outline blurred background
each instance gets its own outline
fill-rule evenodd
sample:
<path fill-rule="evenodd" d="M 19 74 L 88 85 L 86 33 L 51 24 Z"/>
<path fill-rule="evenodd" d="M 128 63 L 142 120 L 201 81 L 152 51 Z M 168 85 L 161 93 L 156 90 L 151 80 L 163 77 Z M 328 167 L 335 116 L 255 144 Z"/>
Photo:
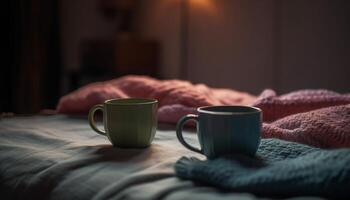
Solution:
<path fill-rule="evenodd" d="M 128 74 L 137 74 L 146 75 L 161 79 L 182 79 L 215 87 L 224 87 L 258 94 L 265 88 L 271 88 L 280 93 L 307 88 L 324 88 L 342 92 L 350 92 L 350 1 L 345 0 L 124 0 L 14 0 L 9 2 L 11 10 L 10 23 L 11 65 L 1 67 L 2 92 L 0 112 L 35 113 L 43 109 L 54 109 L 58 101 L 59 97 L 87 83 L 115 78 Z"/>

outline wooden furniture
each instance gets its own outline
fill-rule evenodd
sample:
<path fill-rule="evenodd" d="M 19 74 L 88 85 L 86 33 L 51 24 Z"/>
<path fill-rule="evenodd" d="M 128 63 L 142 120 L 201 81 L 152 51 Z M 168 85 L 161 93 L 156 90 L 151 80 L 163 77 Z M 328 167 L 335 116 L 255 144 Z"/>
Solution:
<path fill-rule="evenodd" d="M 160 50 L 159 45 L 156 41 L 140 39 L 115 39 L 109 40 L 97 39 L 95 40 L 87 40 L 83 41 L 80 50 L 80 55 L 81 65 L 79 70 L 72 73 L 70 73 L 70 90 L 75 89 L 78 87 L 91 82 L 106 80 L 129 74 L 146 75 L 159 78 L 159 74 L 158 70 L 159 64 L 159 54 Z"/>

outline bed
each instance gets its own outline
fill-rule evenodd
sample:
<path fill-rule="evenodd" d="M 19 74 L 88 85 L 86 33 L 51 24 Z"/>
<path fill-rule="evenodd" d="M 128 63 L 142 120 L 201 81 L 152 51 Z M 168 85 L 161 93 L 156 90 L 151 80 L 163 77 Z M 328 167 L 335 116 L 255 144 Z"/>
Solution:
<path fill-rule="evenodd" d="M 269 89 L 265 90 L 258 96 L 230 89 L 211 88 L 203 84 L 195 84 L 179 80 L 158 80 L 143 76 L 127 76 L 115 79 L 87 85 L 62 97 L 59 101 L 54 115 L 17 116 L 0 118 L 0 183 L 1 199 L 190 199 L 282 199 L 286 197 L 293 199 L 323 199 L 316 196 L 350 198 L 350 134 L 350 94 L 342 94 L 327 90 L 302 90 L 280 95 Z M 262 139 L 255 158 L 207 160 L 201 155 L 188 150 L 177 141 L 174 124 L 183 116 L 190 113 L 196 114 L 196 108 L 211 105 L 246 105 L 259 107 L 263 112 Z M 106 137 L 96 134 L 88 125 L 86 114 L 92 106 L 112 98 L 127 98 L 129 97 L 158 99 L 159 103 L 158 112 L 158 128 L 152 146 L 144 149 L 129 149 L 113 148 Z M 185 139 L 194 145 L 198 145 L 197 136 L 192 129 L 186 129 Z M 259 169 L 246 165 L 248 159 L 253 163 L 262 161 L 266 162 Z"/>
<path fill-rule="evenodd" d="M 0 181 L 1 199 L 143 199 L 245 199 L 249 200 L 256 199 L 269 199 L 265 197 L 261 197 L 246 193 L 235 193 L 187 180 L 181 180 L 174 175 L 173 164 L 183 155 L 193 156 L 203 158 L 199 155 L 187 150 L 177 141 L 173 126 L 160 124 L 153 143 L 148 149 L 125 149 L 113 148 L 106 138 L 93 132 L 88 125 L 87 119 L 63 115 L 39 116 L 15 117 L 8 117 L 0 119 Z M 196 146 L 196 135 L 189 129 L 185 134 L 185 139 Z M 323 199 L 316 197 L 295 197 L 289 199 Z"/>

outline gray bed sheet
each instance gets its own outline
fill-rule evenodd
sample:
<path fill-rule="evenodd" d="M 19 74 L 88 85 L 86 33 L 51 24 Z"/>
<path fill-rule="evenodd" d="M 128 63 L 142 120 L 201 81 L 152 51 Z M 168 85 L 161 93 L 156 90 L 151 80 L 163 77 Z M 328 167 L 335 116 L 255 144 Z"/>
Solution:
<path fill-rule="evenodd" d="M 177 141 L 174 129 L 162 126 L 158 129 L 152 145 L 145 149 L 127 149 L 113 148 L 106 137 L 94 133 L 90 128 L 86 119 L 72 117 L 61 115 L 47 116 L 15 117 L 0 119 L 0 181 L 1 199 L 130 199 L 194 199 L 206 200 L 213 199 L 244 199 L 248 200 L 259 199 L 269 199 L 245 193 L 234 193 L 199 184 L 188 180 L 181 180 L 174 175 L 173 165 L 182 155 L 195 156 L 204 159 L 201 155 L 192 152 L 186 149 Z M 191 143 L 198 145 L 196 133 L 187 132 L 184 137 Z M 321 199 L 316 197 L 299 197 L 289 199 Z"/>

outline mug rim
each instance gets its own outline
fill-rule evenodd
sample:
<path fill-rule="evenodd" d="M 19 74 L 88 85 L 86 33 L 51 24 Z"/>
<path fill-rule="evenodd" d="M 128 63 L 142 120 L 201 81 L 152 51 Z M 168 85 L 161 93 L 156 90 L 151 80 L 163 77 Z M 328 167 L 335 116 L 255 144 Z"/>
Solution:
<path fill-rule="evenodd" d="M 104 104 L 111 105 L 121 105 L 126 106 L 143 105 L 147 105 L 154 104 L 158 103 L 158 100 L 149 98 L 115 98 L 113 99 L 109 99 L 104 102 Z M 137 100 L 141 102 L 126 102 L 129 100 Z"/>
<path fill-rule="evenodd" d="M 260 108 L 252 106 L 240 106 L 230 105 L 220 105 L 218 106 L 205 106 L 197 108 L 197 111 L 200 113 L 210 114 L 217 115 L 246 115 L 253 114 L 262 113 L 262 111 Z M 244 108 L 248 108 L 253 110 L 245 112 L 241 112 L 223 111 L 214 111 L 206 110 L 204 109 L 213 108 L 219 108 L 226 107 Z"/>

